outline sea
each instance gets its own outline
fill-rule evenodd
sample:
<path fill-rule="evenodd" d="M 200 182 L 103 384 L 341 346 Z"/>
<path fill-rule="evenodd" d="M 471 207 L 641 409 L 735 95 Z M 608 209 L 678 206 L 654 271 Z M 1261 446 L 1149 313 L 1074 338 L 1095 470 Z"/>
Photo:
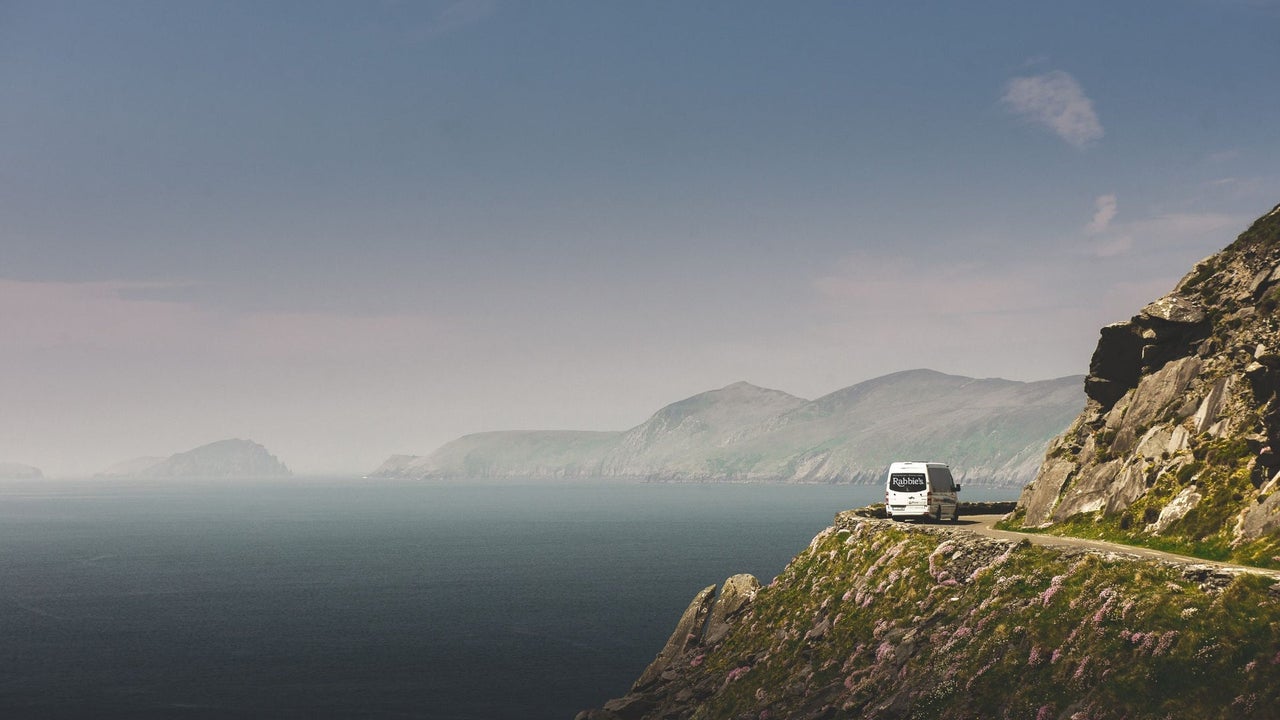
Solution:
<path fill-rule="evenodd" d="M 105 480 L 0 482 L 0 718 L 429 718 L 443 720 L 570 720 L 579 711 L 622 695 L 660 649 L 695 592 L 736 573 L 751 572 L 767 584 L 839 511 L 881 500 L 883 490 L 869 486 L 612 483 L 445 485 L 348 478 L 313 478 L 276 481 L 169 482 Z M 1013 499 L 1017 491 L 965 489 L 963 500 Z"/>

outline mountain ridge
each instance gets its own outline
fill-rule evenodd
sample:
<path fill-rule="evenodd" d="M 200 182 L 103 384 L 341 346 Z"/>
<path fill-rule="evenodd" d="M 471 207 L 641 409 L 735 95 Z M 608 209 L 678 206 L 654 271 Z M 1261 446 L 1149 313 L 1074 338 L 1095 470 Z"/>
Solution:
<path fill-rule="evenodd" d="M 1081 375 L 1027 383 L 993 378 L 979 379 L 916 368 L 876 378 L 810 400 L 742 381 L 685 398 L 662 407 L 641 424 L 624 431 L 493 431 L 462 436 L 426 456 L 396 455 L 371 474 L 376 477 L 437 480 L 497 480 L 535 477 L 558 478 L 605 478 L 700 482 L 868 482 L 876 480 L 890 461 L 906 456 L 926 456 L 951 462 L 965 482 L 1022 486 L 1033 476 L 1044 447 L 1077 414 L 1084 400 Z"/>

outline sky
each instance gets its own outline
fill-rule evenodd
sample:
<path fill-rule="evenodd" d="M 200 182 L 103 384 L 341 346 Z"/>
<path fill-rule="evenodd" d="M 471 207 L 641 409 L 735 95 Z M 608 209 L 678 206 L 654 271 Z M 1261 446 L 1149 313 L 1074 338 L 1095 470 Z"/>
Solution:
<path fill-rule="evenodd" d="M 893 371 L 924 367 L 961 375 L 1033 380 L 1085 373 L 1101 326 L 1130 317 L 1280 201 L 1280 1 L 1164 0 L 1157 2 L 655 2 L 470 0 L 425 2 L 83 2 L 0 0 L 0 460 L 35 465 L 51 476 L 87 475 L 134 456 L 163 456 L 231 436 L 259 441 L 298 473 L 368 473 L 392 453 L 424 454 L 465 433 L 504 429 L 628 429 L 667 403 L 741 380 L 811 398 Z"/>

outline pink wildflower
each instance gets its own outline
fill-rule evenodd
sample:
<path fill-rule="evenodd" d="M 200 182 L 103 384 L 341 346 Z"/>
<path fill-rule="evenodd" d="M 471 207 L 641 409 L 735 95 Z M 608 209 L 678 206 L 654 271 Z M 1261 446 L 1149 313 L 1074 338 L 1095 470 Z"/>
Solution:
<path fill-rule="evenodd" d="M 894 646 L 888 642 L 883 642 L 876 651 L 876 661 L 880 662 L 884 660 L 892 654 L 894 650 Z"/>
<path fill-rule="evenodd" d="M 1123 620 L 1127 618 L 1127 614 L 1131 611 L 1134 606 L 1136 601 L 1132 599 L 1127 600 L 1123 606 L 1121 612 L 1121 619 Z"/>
<path fill-rule="evenodd" d="M 1050 584 L 1042 594 L 1041 597 L 1042 606 L 1047 606 L 1061 588 L 1063 580 L 1065 579 L 1065 575 L 1057 575 L 1052 578 Z"/>
<path fill-rule="evenodd" d="M 1114 590 L 1107 588 L 1100 593 L 1100 597 L 1104 599 L 1103 603 L 1094 614 L 1092 621 L 1095 626 L 1099 625 L 1105 618 L 1114 602 L 1117 595 Z"/>

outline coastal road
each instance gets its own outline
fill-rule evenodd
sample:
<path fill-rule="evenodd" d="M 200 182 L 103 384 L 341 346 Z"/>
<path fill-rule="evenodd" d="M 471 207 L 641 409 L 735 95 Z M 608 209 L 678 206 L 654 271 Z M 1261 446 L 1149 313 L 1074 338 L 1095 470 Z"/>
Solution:
<path fill-rule="evenodd" d="M 966 531 L 997 539 L 1019 541 L 1025 539 L 1036 545 L 1055 547 L 1066 547 L 1085 548 L 1188 565 L 1200 565 L 1222 569 L 1229 572 L 1247 572 L 1280 579 L 1280 571 L 1269 570 L 1229 563 L 1218 562 L 1145 548 L 1097 540 L 1065 537 L 1036 533 L 1028 533 L 1000 530 L 992 526 L 1004 516 L 999 514 L 984 515 L 962 515 L 955 527 L 960 531 Z"/>

